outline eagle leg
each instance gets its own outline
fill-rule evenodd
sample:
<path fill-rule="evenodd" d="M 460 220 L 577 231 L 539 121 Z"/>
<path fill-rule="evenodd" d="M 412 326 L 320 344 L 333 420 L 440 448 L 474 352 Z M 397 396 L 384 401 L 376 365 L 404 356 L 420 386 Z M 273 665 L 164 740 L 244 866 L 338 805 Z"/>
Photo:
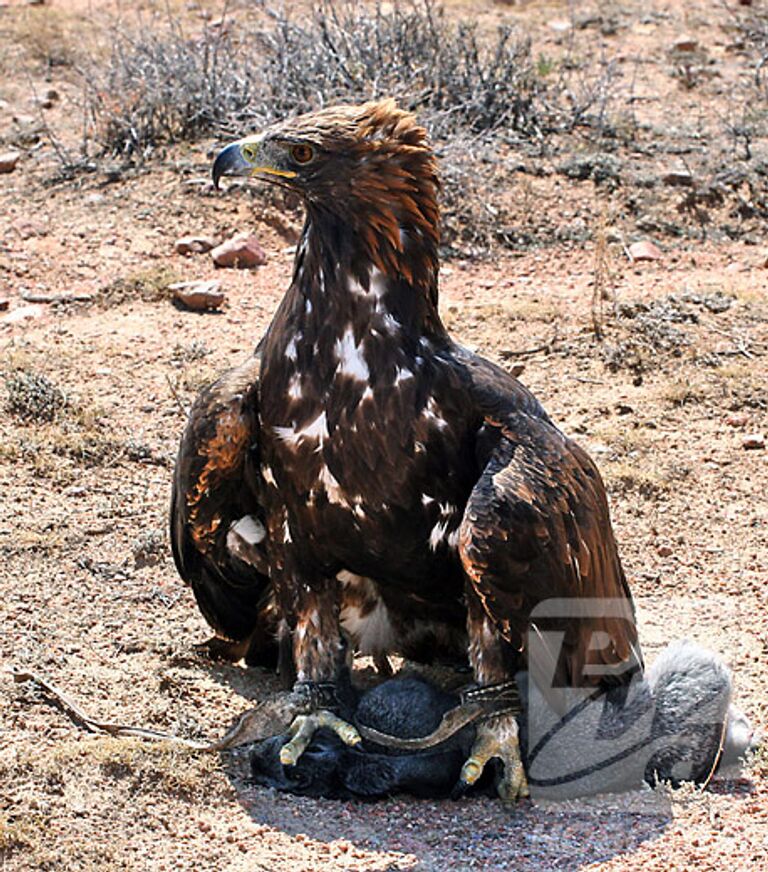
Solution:
<path fill-rule="evenodd" d="M 314 734 L 318 729 L 327 728 L 335 732 L 346 745 L 355 745 L 362 741 L 356 728 L 341 717 L 338 712 L 346 708 L 339 686 L 342 675 L 348 679 L 345 670 L 346 646 L 339 627 L 339 588 L 337 579 L 333 578 L 311 584 L 297 584 L 296 624 L 293 633 L 293 652 L 298 678 L 293 690 L 306 698 L 309 712 L 296 717 L 289 727 L 289 739 L 280 752 L 280 763 L 289 766 L 295 765 L 312 740 Z"/>
<path fill-rule="evenodd" d="M 513 802 L 530 794 L 520 752 L 516 715 L 521 709 L 516 683 L 512 677 L 517 669 L 520 654 L 499 635 L 473 590 L 468 587 L 467 594 L 468 605 L 467 624 L 469 639 L 469 657 L 477 683 L 476 687 L 462 694 L 463 703 L 480 703 L 488 713 L 478 726 L 473 747 L 461 771 L 454 795 L 460 795 L 480 778 L 488 762 L 496 757 L 503 763 L 503 773 L 497 787 L 498 796 L 505 802 Z"/>
<path fill-rule="evenodd" d="M 503 801 L 512 803 L 529 795 L 529 790 L 520 752 L 517 721 L 513 712 L 489 718 L 478 726 L 475 740 L 469 756 L 462 768 L 456 793 L 460 794 L 479 779 L 489 761 L 494 758 L 499 758 L 503 764 L 503 774 L 497 785 L 497 793 Z"/>

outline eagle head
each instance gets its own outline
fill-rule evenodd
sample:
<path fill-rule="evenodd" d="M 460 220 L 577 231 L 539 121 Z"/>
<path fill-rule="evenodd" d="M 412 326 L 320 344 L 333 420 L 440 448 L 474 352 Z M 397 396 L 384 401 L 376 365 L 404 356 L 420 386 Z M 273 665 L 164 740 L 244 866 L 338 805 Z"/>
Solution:
<path fill-rule="evenodd" d="M 223 175 L 243 175 L 261 178 L 297 192 L 304 200 L 310 213 L 335 219 L 358 234 L 376 262 L 389 262 L 393 268 L 401 261 L 407 239 L 418 240 L 436 253 L 439 218 L 437 199 L 439 184 L 436 161 L 425 130 L 411 113 L 399 108 L 392 98 L 358 105 L 334 106 L 276 123 L 257 135 L 248 136 L 226 146 L 218 155 L 213 166 L 213 180 L 216 187 Z M 422 252 L 432 261 L 432 252 Z"/>

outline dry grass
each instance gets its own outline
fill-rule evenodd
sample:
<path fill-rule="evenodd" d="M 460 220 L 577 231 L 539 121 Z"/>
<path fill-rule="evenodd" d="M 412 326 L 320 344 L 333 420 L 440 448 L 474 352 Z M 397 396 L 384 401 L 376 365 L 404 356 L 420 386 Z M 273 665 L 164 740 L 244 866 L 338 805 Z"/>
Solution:
<path fill-rule="evenodd" d="M 670 380 L 661 385 L 658 393 L 659 399 L 673 407 L 679 407 L 688 404 L 698 404 L 706 400 L 711 394 L 707 387 L 701 383 L 695 383 L 690 380 Z"/>
<path fill-rule="evenodd" d="M 140 300 L 144 302 L 158 302 L 171 300 L 173 295 L 169 286 L 183 278 L 171 267 L 165 266 L 159 266 L 139 271 L 124 277 L 118 278 L 101 289 L 98 298 L 98 303 L 104 307 L 111 307 Z"/>
<path fill-rule="evenodd" d="M 634 492 L 646 498 L 655 498 L 669 490 L 672 484 L 672 478 L 656 464 L 646 459 L 629 461 L 623 460 L 608 460 L 601 464 L 602 472 L 609 492 L 613 494 L 621 494 Z"/>
<path fill-rule="evenodd" d="M 146 742 L 136 739 L 99 736 L 94 738 L 75 740 L 59 744 L 44 763 L 33 764 L 33 768 L 43 775 L 95 766 L 109 779 L 124 782 L 129 792 L 152 792 L 158 790 L 186 800 L 196 800 L 200 790 L 217 792 L 214 786 L 220 782 L 220 761 L 215 754 L 195 752 L 169 743 L 157 742 Z"/>
<path fill-rule="evenodd" d="M 726 364 L 717 368 L 714 373 L 722 380 L 722 389 L 725 396 L 725 404 L 730 410 L 734 411 L 744 408 L 751 408 L 764 411 L 768 410 L 768 400 L 765 389 L 765 380 L 760 367 L 753 362 L 745 361 L 743 362 Z"/>

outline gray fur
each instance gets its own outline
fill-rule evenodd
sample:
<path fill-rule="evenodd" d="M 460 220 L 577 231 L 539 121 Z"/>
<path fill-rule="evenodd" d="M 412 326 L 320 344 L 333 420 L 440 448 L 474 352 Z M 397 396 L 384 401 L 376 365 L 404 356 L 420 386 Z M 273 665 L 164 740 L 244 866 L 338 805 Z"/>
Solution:
<path fill-rule="evenodd" d="M 731 675 L 719 657 L 687 640 L 671 644 L 657 659 L 645 675 L 638 675 L 627 688 L 613 688 L 586 702 L 586 691 L 564 690 L 566 715 L 562 717 L 552 710 L 533 682 L 527 689 L 527 707 L 523 722 L 526 742 L 527 770 L 532 796 L 541 799 L 565 799 L 589 794 L 633 790 L 660 780 L 676 784 L 684 780 L 705 782 L 718 762 L 732 691 Z M 734 733 L 732 753 L 738 758 L 744 751 L 743 735 Z"/>

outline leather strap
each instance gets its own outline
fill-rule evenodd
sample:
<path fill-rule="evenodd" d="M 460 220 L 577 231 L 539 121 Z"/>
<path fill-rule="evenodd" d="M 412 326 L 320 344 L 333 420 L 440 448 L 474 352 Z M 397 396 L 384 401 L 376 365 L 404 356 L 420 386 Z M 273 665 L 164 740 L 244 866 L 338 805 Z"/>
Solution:
<path fill-rule="evenodd" d="M 297 681 L 294 685 L 293 691 L 306 699 L 310 711 L 316 711 L 321 709 L 336 712 L 340 709 L 340 704 L 337 695 L 336 684 L 332 682 Z"/>

